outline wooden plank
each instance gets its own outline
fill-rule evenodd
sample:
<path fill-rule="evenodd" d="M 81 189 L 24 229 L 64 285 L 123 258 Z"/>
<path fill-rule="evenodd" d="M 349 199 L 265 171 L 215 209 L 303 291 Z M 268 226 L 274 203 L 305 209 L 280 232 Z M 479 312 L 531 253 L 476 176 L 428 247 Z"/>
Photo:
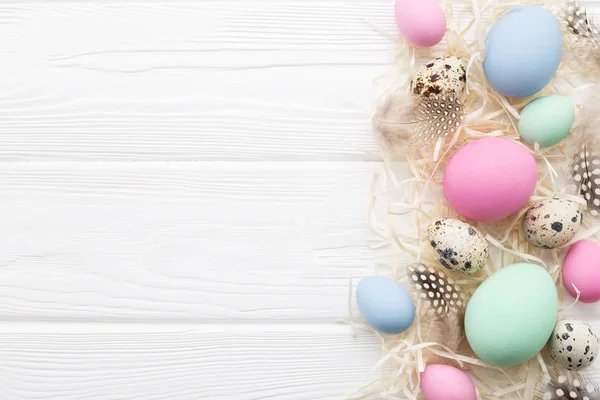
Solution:
<path fill-rule="evenodd" d="M 296 320 L 327 321 L 346 315 L 347 287 L 350 276 L 359 277 L 372 272 L 375 258 L 386 254 L 386 250 L 373 251 L 367 243 L 372 237 L 366 222 L 370 183 L 379 166 L 375 163 L 216 163 L 50 163 L 4 164 L 0 175 L 0 317 L 14 319 L 108 319 L 228 320 L 232 318 L 250 320 Z"/>
<path fill-rule="evenodd" d="M 231 0 L 192 2 L 79 1 L 3 2 L 0 6 L 0 53 L 3 59 L 0 68 L 0 161 L 37 160 L 149 161 L 166 160 L 312 160 L 380 160 L 371 134 L 368 109 L 373 105 L 373 80 L 389 69 L 394 43 L 382 34 L 397 35 L 390 0 L 324 1 L 271 0 L 239 2 Z M 454 21 L 465 21 L 468 17 L 463 7 L 455 6 Z"/>
<path fill-rule="evenodd" d="M 348 326 L 319 324 L 220 324 L 204 325 L 182 324 L 14 323 L 0 325 L 0 397 L 13 400 L 40 399 L 70 400 L 74 399 L 101 400 L 125 399 L 132 400 L 186 400 L 193 399 L 228 400 L 234 398 L 238 400 L 278 399 L 285 400 L 339 400 L 353 393 L 363 384 L 377 377 L 377 371 L 371 370 L 381 356 L 378 342 L 374 335 L 364 332 L 353 337 Z M 590 379 L 600 380 L 600 371 L 596 366 L 584 372 Z M 596 321 L 595 328 L 600 329 L 600 323 Z"/>
<path fill-rule="evenodd" d="M 284 400 L 339 400 L 352 393 L 371 376 L 370 370 L 380 357 L 378 341 L 371 335 L 362 334 L 354 338 L 347 326 L 320 325 L 236 325 L 196 326 L 153 324 L 138 325 L 88 324 L 5 324 L 0 327 L 0 397 L 6 399 L 41 399 L 70 400 L 75 399 L 182 400 L 186 399 L 237 400 L 279 399 Z"/>
<path fill-rule="evenodd" d="M 236 1 L 170 2 L 129 2 L 113 1 L 5 3 L 0 5 L 0 51 L 3 61 L 0 67 L 0 160 L 148 160 L 378 160 L 379 156 L 370 134 L 368 115 L 373 80 L 386 69 L 392 43 L 371 28 L 370 23 L 385 30 L 394 30 L 390 2 L 381 0 L 343 4 L 336 1 L 302 2 L 287 0 L 240 3 Z"/>

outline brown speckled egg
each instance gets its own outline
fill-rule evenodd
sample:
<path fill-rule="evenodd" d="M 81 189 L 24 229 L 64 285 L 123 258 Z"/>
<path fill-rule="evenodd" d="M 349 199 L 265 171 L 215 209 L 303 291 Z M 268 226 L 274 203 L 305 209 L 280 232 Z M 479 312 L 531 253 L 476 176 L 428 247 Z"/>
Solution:
<path fill-rule="evenodd" d="M 548 349 L 550 357 L 558 364 L 562 367 L 569 370 L 580 370 L 589 367 L 597 357 L 600 345 L 599 339 L 592 330 L 589 324 L 579 320 L 569 319 L 563 319 L 558 321 L 548 343 Z"/>
<path fill-rule="evenodd" d="M 489 256 L 488 244 L 482 233 L 471 225 L 456 219 L 441 219 L 432 223 L 428 228 L 428 238 L 432 247 L 436 253 L 441 264 L 446 268 L 464 274 L 473 274 L 484 268 Z"/>
<path fill-rule="evenodd" d="M 461 96 L 465 88 L 466 80 L 466 65 L 463 60 L 456 57 L 448 57 L 444 58 L 439 58 L 427 63 L 421 67 L 411 81 L 411 90 L 413 94 L 417 96 L 428 97 L 431 95 Z"/>
<path fill-rule="evenodd" d="M 562 246 L 569 242 L 576 234 L 582 223 L 583 214 L 578 203 L 564 199 L 552 198 L 539 201 L 528 210 L 523 219 L 523 229 L 527 240 L 533 245 L 540 248 L 551 249 Z"/>

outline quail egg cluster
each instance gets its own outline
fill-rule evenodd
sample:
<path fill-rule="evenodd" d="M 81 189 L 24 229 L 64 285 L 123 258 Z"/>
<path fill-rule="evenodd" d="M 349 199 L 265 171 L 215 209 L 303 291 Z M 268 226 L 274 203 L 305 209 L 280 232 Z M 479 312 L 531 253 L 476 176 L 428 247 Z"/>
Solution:
<path fill-rule="evenodd" d="M 582 223 L 583 214 L 578 203 L 569 200 L 556 198 L 551 198 L 539 201 L 528 210 L 523 219 L 523 229 L 528 242 L 537 247 L 547 249 L 553 249 L 567 244 L 576 234 Z"/>
<path fill-rule="evenodd" d="M 473 274 L 479 271 L 485 266 L 489 256 L 488 244 L 482 233 L 474 227 L 462 221 L 454 219 L 441 219 L 432 223 L 428 228 L 428 239 L 440 262 L 446 268 L 464 274 Z"/>
<path fill-rule="evenodd" d="M 432 95 L 443 95 L 452 97 L 456 96 L 460 97 L 465 88 L 466 82 L 466 67 L 464 61 L 456 57 L 448 57 L 444 58 L 437 58 L 422 66 L 411 81 L 411 90 L 414 95 L 422 97 L 428 97 Z"/>
<path fill-rule="evenodd" d="M 579 370 L 589 367 L 597 357 L 599 348 L 599 339 L 588 324 L 582 321 L 573 319 L 562 319 L 556 323 L 554 330 L 548 344 L 548 349 L 550 357 L 563 368 L 570 370 Z"/>

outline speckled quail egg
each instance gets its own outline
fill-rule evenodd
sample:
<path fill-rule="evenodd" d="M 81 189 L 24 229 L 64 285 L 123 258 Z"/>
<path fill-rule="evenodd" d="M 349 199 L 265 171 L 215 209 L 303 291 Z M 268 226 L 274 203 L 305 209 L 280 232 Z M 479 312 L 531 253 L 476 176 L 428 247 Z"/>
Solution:
<path fill-rule="evenodd" d="M 432 95 L 461 96 L 465 88 L 466 82 L 466 65 L 463 60 L 456 57 L 448 57 L 444 58 L 438 58 L 422 66 L 416 73 L 411 82 L 411 90 L 414 95 L 424 97 L 428 97 Z"/>
<path fill-rule="evenodd" d="M 583 321 L 572 319 L 562 319 L 557 322 L 552 335 L 548 343 L 548 349 L 550 357 L 560 366 L 569 370 L 578 370 L 583 369 L 591 365 L 597 356 L 599 349 L 599 339 L 594 333 L 589 325 Z"/>
<path fill-rule="evenodd" d="M 483 268 L 488 260 L 489 254 L 488 245 L 486 240 L 482 233 L 474 227 L 464 222 L 454 219 L 441 219 L 432 223 L 428 228 L 428 239 L 440 262 L 445 268 L 465 274 L 474 274 Z"/>
<path fill-rule="evenodd" d="M 582 223 L 583 214 L 578 203 L 565 199 L 551 198 L 539 201 L 528 210 L 523 219 L 523 229 L 527 240 L 533 245 L 540 248 L 551 249 L 562 246 L 569 242 L 576 234 Z"/>

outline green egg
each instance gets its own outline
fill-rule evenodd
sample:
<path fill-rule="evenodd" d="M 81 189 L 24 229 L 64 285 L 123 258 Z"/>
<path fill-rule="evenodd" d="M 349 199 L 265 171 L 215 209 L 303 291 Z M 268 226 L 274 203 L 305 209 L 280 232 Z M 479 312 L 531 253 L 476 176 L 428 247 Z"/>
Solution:
<path fill-rule="evenodd" d="M 531 145 L 538 144 L 542 148 L 554 146 L 564 139 L 569 132 L 574 122 L 575 116 L 575 106 L 569 98 L 557 95 L 550 95 L 541 97 L 527 104 L 522 111 L 518 126 L 519 133 L 525 142 Z"/>
<path fill-rule="evenodd" d="M 536 356 L 548 341 L 553 331 L 558 315 L 558 297 L 556 287 L 550 274 L 543 268 L 534 264 L 522 263 L 508 266 L 489 276 L 477 289 L 468 303 L 465 318 L 465 330 L 467 339 L 474 352 L 484 361 L 494 366 L 505 367 L 520 364 Z"/>

